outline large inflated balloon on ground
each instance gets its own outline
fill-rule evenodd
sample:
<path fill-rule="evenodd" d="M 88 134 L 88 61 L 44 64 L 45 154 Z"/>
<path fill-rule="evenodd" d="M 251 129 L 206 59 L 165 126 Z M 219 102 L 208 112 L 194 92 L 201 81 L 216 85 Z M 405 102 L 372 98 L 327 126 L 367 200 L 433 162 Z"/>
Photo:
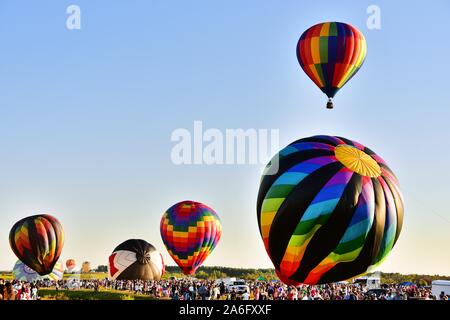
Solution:
<path fill-rule="evenodd" d="M 113 280 L 160 280 L 164 272 L 165 268 L 162 256 L 155 248 L 154 246 L 143 240 L 135 239 L 130 239 L 117 246 L 109 258 L 108 268 L 110 276 Z"/>
<path fill-rule="evenodd" d="M 9 236 L 10 246 L 18 258 L 29 267 L 34 270 L 40 275 L 45 275 L 51 273 L 60 256 L 64 242 L 64 236 L 63 229 L 59 221 L 52 216 L 45 214 L 27 217 L 17 222 L 12 228 Z"/>
<path fill-rule="evenodd" d="M 288 282 L 315 284 L 335 282 L 348 279 L 364 273 L 382 261 L 392 249 L 400 234 L 403 218 L 403 202 L 397 179 L 384 161 L 371 150 L 356 142 L 341 137 L 325 136 L 315 136 L 296 141 L 279 152 L 268 165 L 261 180 L 257 204 L 257 213 L 259 228 L 266 249 L 281 280 Z"/>
<path fill-rule="evenodd" d="M 19 260 L 18 260 L 14 266 L 13 271 L 13 276 L 15 280 L 31 282 L 37 281 L 41 276 L 35 271 L 23 263 Z"/>
<path fill-rule="evenodd" d="M 367 50 L 366 42 L 362 33 L 354 27 L 346 23 L 334 22 L 327 22 L 317 24 L 311 27 L 302 34 L 297 45 L 297 58 L 303 70 L 314 83 L 328 96 L 329 100 L 327 104 L 327 108 L 333 108 L 332 99 L 339 90 L 353 77 L 363 64 Z"/>
<path fill-rule="evenodd" d="M 14 266 L 13 271 L 13 276 L 15 280 L 31 282 L 48 279 L 50 280 L 57 281 L 62 280 L 64 271 L 64 265 L 62 262 L 58 261 L 52 271 L 52 272 L 44 276 L 40 276 L 37 272 L 33 270 L 19 260 L 18 260 Z"/>
<path fill-rule="evenodd" d="M 184 201 L 174 205 L 165 212 L 161 220 L 160 229 L 162 239 L 170 255 L 186 275 L 194 274 L 198 268 L 213 250 L 220 239 L 222 231 L 221 222 L 216 212 L 209 207 L 201 203 L 192 201 Z"/>
<path fill-rule="evenodd" d="M 58 261 L 55 265 L 51 273 L 43 277 L 54 281 L 57 281 L 62 280 L 64 275 L 65 265 L 62 261 Z"/>

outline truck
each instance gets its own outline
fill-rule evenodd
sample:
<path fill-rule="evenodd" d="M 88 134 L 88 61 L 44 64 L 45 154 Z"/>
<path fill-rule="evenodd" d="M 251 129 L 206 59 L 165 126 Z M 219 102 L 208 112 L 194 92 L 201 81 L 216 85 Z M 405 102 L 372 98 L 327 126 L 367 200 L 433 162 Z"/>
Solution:
<path fill-rule="evenodd" d="M 446 295 L 450 296 L 450 281 L 448 280 L 436 280 L 432 281 L 432 295 L 434 295 L 438 301 L 440 298 L 440 296 L 442 292 Z"/>
<path fill-rule="evenodd" d="M 230 277 L 230 278 L 217 279 L 215 282 L 216 286 L 223 282 L 225 286 L 227 292 L 229 293 L 234 290 L 237 294 L 242 294 L 246 292 L 250 292 L 249 286 L 246 284 L 245 280 L 239 279 L 234 277 Z"/>
<path fill-rule="evenodd" d="M 216 285 L 218 285 L 222 283 L 224 283 L 225 286 L 227 286 L 234 282 L 235 281 L 236 281 L 238 280 L 234 277 L 231 277 L 227 278 L 217 279 L 215 282 Z"/>
<path fill-rule="evenodd" d="M 366 276 L 362 276 L 355 279 L 353 281 L 354 284 L 358 284 L 363 285 L 365 286 L 367 290 L 374 289 L 380 289 L 381 287 L 381 280 L 380 276 L 376 275 L 368 275 Z"/>

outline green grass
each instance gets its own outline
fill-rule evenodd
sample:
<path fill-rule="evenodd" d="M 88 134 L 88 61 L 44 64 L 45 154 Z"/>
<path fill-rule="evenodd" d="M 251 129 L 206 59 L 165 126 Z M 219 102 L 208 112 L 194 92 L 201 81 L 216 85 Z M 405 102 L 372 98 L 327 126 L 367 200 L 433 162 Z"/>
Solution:
<path fill-rule="evenodd" d="M 75 290 L 59 290 L 43 288 L 44 289 L 40 289 L 38 293 L 42 300 L 155 300 L 155 298 L 144 295 L 136 295 L 132 293 L 122 291 L 112 290 L 103 290 L 96 292 L 92 290 L 85 289 Z"/>

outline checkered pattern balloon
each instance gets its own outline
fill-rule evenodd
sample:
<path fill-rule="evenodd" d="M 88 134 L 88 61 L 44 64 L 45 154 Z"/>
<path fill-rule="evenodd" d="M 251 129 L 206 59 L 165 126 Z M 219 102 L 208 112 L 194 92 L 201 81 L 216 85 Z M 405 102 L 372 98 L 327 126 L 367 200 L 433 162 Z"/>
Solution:
<path fill-rule="evenodd" d="M 162 239 L 170 255 L 186 275 L 194 274 L 196 271 L 216 246 L 221 237 L 222 229 L 220 220 L 216 212 L 209 207 L 201 203 L 192 201 L 184 201 L 174 205 L 165 212 L 161 220 L 160 229 Z"/>
<path fill-rule="evenodd" d="M 311 27 L 302 34 L 298 42 L 297 49 L 297 58 L 303 70 L 308 76 L 329 98 L 333 98 L 338 91 L 355 75 L 362 65 L 365 59 L 367 48 L 366 42 L 362 33 L 354 27 L 346 23 L 334 22 L 327 22 L 317 24 Z"/>

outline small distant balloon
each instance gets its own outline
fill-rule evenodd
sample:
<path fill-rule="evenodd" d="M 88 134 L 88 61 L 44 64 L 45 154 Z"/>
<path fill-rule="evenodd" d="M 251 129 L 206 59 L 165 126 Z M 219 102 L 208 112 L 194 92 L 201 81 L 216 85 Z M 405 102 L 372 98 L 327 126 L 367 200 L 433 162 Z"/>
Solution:
<path fill-rule="evenodd" d="M 82 273 L 90 273 L 91 271 L 91 265 L 89 261 L 86 261 L 82 263 L 81 272 Z"/>
<path fill-rule="evenodd" d="M 358 71 L 364 62 L 367 50 L 366 41 L 363 34 L 359 30 L 347 23 L 335 22 L 323 22 L 315 25 L 306 30 L 301 36 L 297 45 L 297 57 L 301 67 L 311 80 L 327 95 L 328 99 L 327 108 L 333 108 L 333 104 L 332 99 L 335 95 Z"/>
<path fill-rule="evenodd" d="M 66 266 L 67 270 L 69 273 L 73 272 L 76 267 L 76 260 L 74 259 L 68 259 L 66 262 Z"/>

